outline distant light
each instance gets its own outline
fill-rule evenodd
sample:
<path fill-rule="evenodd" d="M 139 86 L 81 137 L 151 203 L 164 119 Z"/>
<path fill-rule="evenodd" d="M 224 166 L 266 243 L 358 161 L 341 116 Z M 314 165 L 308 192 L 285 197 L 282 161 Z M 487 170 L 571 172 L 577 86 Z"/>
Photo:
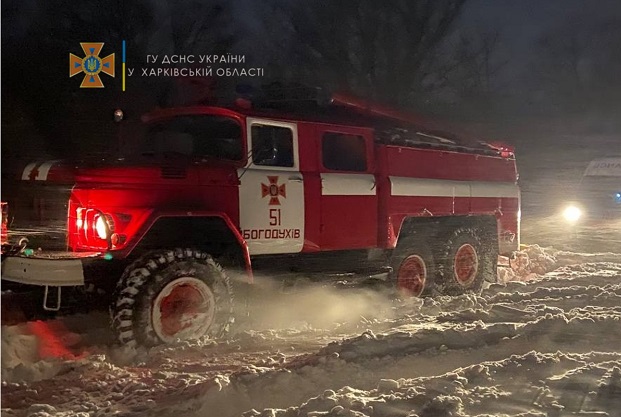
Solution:
<path fill-rule="evenodd" d="M 582 210 L 574 205 L 570 205 L 564 210 L 563 215 L 565 219 L 569 222 L 574 223 L 579 220 L 582 215 Z"/>
<path fill-rule="evenodd" d="M 118 109 L 114 111 L 114 118 L 115 122 L 119 122 L 123 120 L 124 116 L 124 114 L 122 110 L 120 109 Z"/>
<path fill-rule="evenodd" d="M 621 203 L 621 192 L 617 192 L 614 197 L 615 202 L 617 203 Z"/>
<path fill-rule="evenodd" d="M 104 260 L 111 260 L 113 259 L 113 255 L 111 253 L 107 253 L 103 256 Z"/>

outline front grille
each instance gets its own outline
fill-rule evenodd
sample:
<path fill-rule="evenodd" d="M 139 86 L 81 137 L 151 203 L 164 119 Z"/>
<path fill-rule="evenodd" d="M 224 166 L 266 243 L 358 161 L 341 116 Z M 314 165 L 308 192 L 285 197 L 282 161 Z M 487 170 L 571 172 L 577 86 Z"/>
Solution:
<path fill-rule="evenodd" d="M 182 179 L 186 178 L 187 174 L 187 172 L 185 168 L 181 167 L 167 166 L 169 167 L 162 167 L 161 170 L 161 178 L 172 179 Z"/>

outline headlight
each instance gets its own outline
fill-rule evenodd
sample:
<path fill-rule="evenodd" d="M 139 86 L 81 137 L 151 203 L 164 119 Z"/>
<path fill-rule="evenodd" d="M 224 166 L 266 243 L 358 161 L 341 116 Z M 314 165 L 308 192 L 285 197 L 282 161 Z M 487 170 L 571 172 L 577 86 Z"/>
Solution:
<path fill-rule="evenodd" d="M 564 218 L 569 222 L 574 223 L 580 219 L 582 215 L 582 210 L 578 207 L 574 205 L 569 205 L 571 206 L 566 207 L 563 213 Z"/>
<path fill-rule="evenodd" d="M 104 218 L 100 215 L 99 217 L 98 215 L 95 224 L 95 228 L 97 235 L 100 239 L 107 239 L 108 235 L 109 229 Z"/>

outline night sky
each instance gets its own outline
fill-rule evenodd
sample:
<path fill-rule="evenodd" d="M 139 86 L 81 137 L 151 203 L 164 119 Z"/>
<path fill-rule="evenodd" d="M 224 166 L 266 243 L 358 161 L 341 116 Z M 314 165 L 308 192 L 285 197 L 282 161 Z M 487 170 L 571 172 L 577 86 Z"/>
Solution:
<path fill-rule="evenodd" d="M 621 2 L 616 0 L 600 0 L 594 1 L 580 0 L 473 0 L 465 9 L 462 21 L 464 26 L 470 30 L 497 30 L 501 33 L 504 46 L 511 58 L 512 66 L 519 68 L 531 61 L 532 47 L 539 37 L 543 35 L 548 31 L 566 26 L 597 24 L 613 18 L 621 19 Z"/>
<path fill-rule="evenodd" d="M 300 53 L 311 41 L 305 33 L 324 34 L 336 47 L 342 35 L 332 35 L 328 24 L 303 30 L 277 10 L 306 10 L 313 2 L 235 0 L 229 2 L 163 1 L 150 0 L 130 5 L 110 1 L 110 13 L 89 11 L 90 3 L 63 3 L 53 7 L 41 0 L 3 1 L 2 44 L 3 156 L 20 157 L 29 152 L 57 156 L 75 147 L 76 121 L 88 123 L 81 131 L 99 147 L 116 128 L 111 123 L 112 109 L 124 107 L 136 122 L 139 114 L 166 101 L 161 99 L 171 88 L 145 80 L 130 80 L 128 92 L 120 94 L 120 77 L 107 81 L 106 91 L 86 91 L 78 89 L 79 81 L 67 77 L 67 53 L 79 53 L 79 43 L 94 36 L 119 50 L 120 39 L 128 38 L 128 56 L 137 66 L 147 53 L 201 53 L 221 50 L 246 55 L 250 65 L 265 67 L 265 76 L 251 81 L 255 86 L 275 82 L 293 82 L 322 87 L 331 91 L 343 89 L 403 108 L 457 121 L 485 134 L 501 134 L 519 143 L 524 125 L 542 125 L 554 119 L 554 129 L 571 119 L 571 129 L 618 131 L 621 96 L 621 85 L 616 76 L 621 70 L 621 2 L 612 0 L 589 1 L 585 0 L 468 0 L 448 33 L 437 57 L 447 66 L 462 36 L 469 39 L 469 51 L 479 51 L 478 41 L 496 33 L 496 41 L 489 57 L 492 72 L 482 77 L 480 57 L 475 56 L 470 66 L 460 64 L 447 78 L 447 86 L 427 92 L 414 88 L 412 94 L 397 99 L 384 85 L 364 85 L 365 69 L 355 73 L 327 59 L 330 51 L 320 51 L 315 63 Z M 197 47 L 176 40 L 177 32 L 196 23 L 196 17 L 211 13 L 215 6 L 223 11 L 199 29 L 206 39 Z M 388 70 L 387 81 L 397 81 L 396 91 L 407 89 L 411 70 L 396 63 Z M 346 2 L 333 10 L 344 17 L 357 16 L 357 7 L 371 9 L 380 5 L 362 0 Z M 220 88 L 232 90 L 235 84 L 248 79 L 228 79 L 220 81 Z M 395 51 L 409 53 L 407 42 L 400 51 L 398 38 Z M 23 149 L 24 137 L 31 138 L 29 149 Z M 383 13 L 390 13 L 390 3 L 382 3 Z M 372 49 L 360 44 L 362 53 Z M 579 126 L 574 123 L 578 118 L 584 122 Z M 121 68 L 117 58 L 117 74 Z M 342 80 L 353 81 L 345 86 Z M 94 25 L 87 19 L 97 19 Z"/>

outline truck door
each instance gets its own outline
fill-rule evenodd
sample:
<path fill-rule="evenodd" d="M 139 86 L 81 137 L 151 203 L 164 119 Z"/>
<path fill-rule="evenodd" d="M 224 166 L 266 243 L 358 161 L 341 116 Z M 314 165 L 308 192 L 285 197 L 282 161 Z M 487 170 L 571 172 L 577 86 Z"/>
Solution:
<path fill-rule="evenodd" d="M 298 137 L 296 124 L 292 123 L 252 118 L 247 119 L 247 139 L 249 154 L 247 166 L 237 172 L 241 183 L 239 189 L 240 213 L 240 229 L 248 244 L 251 255 L 289 253 L 301 252 L 304 241 L 304 181 L 299 169 Z"/>
<path fill-rule="evenodd" d="M 321 216 L 320 233 L 322 250 L 357 249 L 376 247 L 377 243 L 378 229 L 378 204 L 373 161 L 373 140 L 371 132 L 341 128 L 333 131 L 324 131 L 320 137 L 321 179 Z"/>

